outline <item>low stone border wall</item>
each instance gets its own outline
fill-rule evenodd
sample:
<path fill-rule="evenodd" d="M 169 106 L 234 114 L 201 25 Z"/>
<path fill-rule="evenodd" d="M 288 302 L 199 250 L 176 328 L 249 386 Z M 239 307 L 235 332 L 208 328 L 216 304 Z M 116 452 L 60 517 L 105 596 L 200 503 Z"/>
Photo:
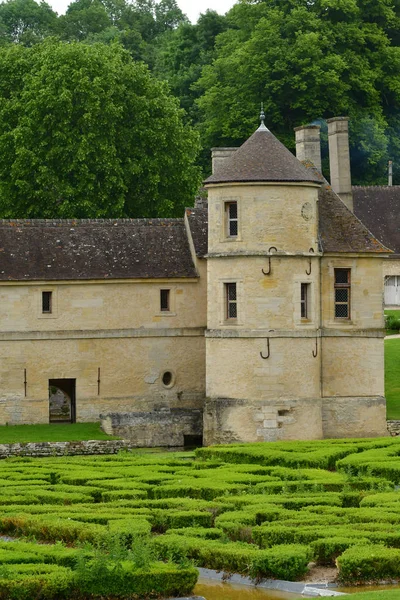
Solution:
<path fill-rule="evenodd" d="M 227 577 L 225 573 L 209 569 L 202 568 L 198 568 L 200 578 L 198 583 L 202 583 L 201 579 L 221 582 L 225 581 L 231 584 L 237 584 L 251 587 L 259 589 L 260 588 L 298 594 L 300 596 L 316 597 L 325 596 L 343 596 L 347 594 L 335 590 L 336 585 L 298 582 L 293 582 L 282 580 L 263 579 L 255 584 L 254 580 L 247 577 L 236 574 L 230 575 Z"/>
<path fill-rule="evenodd" d="M 89 441 L 59 442 L 48 442 L 0 444 L 0 459 L 15 456 L 44 457 L 82 455 L 91 455 L 114 454 L 124 449 L 128 449 L 136 447 L 133 443 L 123 440 L 91 440 Z"/>
<path fill-rule="evenodd" d="M 62 456 L 115 454 L 122 450 L 127 450 L 139 447 L 136 442 L 121 440 L 91 440 L 87 441 L 63 442 L 48 442 L 0 444 L 0 459 L 16 456 L 43 457 Z M 392 420 L 387 422 L 388 430 L 391 436 L 396 436 L 400 435 L 400 420 Z"/>
<path fill-rule="evenodd" d="M 389 432 L 391 436 L 399 436 L 400 434 L 400 420 L 391 420 L 387 421 L 387 427 Z"/>

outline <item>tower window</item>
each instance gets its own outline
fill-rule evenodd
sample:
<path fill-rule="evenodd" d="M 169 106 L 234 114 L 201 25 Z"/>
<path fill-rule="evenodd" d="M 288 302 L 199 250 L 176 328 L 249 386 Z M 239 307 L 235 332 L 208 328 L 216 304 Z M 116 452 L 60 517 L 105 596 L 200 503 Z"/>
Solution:
<path fill-rule="evenodd" d="M 334 282 L 335 304 L 335 318 L 344 319 L 350 319 L 350 308 L 351 286 L 351 269 L 340 269 L 334 269 Z"/>
<path fill-rule="evenodd" d="M 238 233 L 238 209 L 237 202 L 225 202 L 226 224 L 226 232 L 228 237 L 237 237 Z"/>
<path fill-rule="evenodd" d="M 165 312 L 169 312 L 170 310 L 170 289 L 161 289 L 160 292 L 160 310 Z"/>
<path fill-rule="evenodd" d="M 46 291 L 42 292 L 42 313 L 46 313 L 48 314 L 52 313 L 52 292 L 50 291 Z"/>
<path fill-rule="evenodd" d="M 301 318 L 304 319 L 310 319 L 309 314 L 310 314 L 309 310 L 310 298 L 310 283 L 301 283 L 301 301 L 300 299 L 301 307 Z"/>
<path fill-rule="evenodd" d="M 225 283 L 225 291 L 226 313 L 226 319 L 237 319 L 238 314 L 237 307 L 237 283 Z"/>

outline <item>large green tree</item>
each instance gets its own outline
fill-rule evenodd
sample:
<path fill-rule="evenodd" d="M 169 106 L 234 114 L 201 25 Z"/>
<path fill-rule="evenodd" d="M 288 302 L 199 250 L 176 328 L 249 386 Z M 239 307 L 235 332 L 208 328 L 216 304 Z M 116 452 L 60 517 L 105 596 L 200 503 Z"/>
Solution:
<path fill-rule="evenodd" d="M 0 216 L 5 217 L 147 217 L 180 215 L 184 205 L 190 203 L 199 185 L 199 170 L 194 165 L 198 148 L 197 135 L 183 121 L 177 100 L 170 95 L 164 84 L 154 79 L 143 64 L 134 63 L 128 52 L 116 45 L 65 43 L 48 40 L 31 48 L 16 46 L 0 49 Z"/>
<path fill-rule="evenodd" d="M 201 14 L 196 25 L 188 22 L 183 23 L 169 35 L 165 35 L 160 42 L 156 58 L 154 71 L 156 75 L 167 80 L 174 95 L 180 99 L 181 105 L 196 122 L 198 118 L 195 100 L 199 97 L 199 93 L 192 85 L 199 79 L 203 67 L 211 63 L 214 57 L 215 43 L 217 36 L 227 28 L 226 18 L 214 11 L 208 10 L 205 14 Z"/>
<path fill-rule="evenodd" d="M 39 3 L 34 0 L 9 0 L 0 4 L 0 38 L 3 43 L 8 42 L 18 43 L 29 46 L 42 40 L 49 35 L 54 35 L 57 31 L 57 15 L 46 2 L 42 1 Z"/>
<path fill-rule="evenodd" d="M 384 181 L 387 158 L 399 157 L 398 131 L 400 100 L 400 49 L 398 45 L 399 3 L 393 4 L 391 0 L 243 0 L 228 13 L 229 30 L 217 37 L 217 54 L 212 64 L 204 68 L 196 87 L 201 96 L 198 102 L 203 114 L 201 126 L 204 146 L 238 144 L 255 128 L 257 107 L 263 100 L 269 126 L 286 143 L 293 146 L 293 127 L 318 119 L 339 115 L 349 115 L 351 119 L 352 156 L 354 181 L 366 183 Z"/>

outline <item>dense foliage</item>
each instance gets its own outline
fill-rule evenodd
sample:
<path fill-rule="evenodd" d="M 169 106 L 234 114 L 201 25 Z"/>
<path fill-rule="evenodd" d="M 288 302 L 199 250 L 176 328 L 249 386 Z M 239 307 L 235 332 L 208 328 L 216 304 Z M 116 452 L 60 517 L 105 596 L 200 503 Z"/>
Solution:
<path fill-rule="evenodd" d="M 201 90 L 199 104 L 203 112 L 202 130 L 204 143 L 211 145 L 231 145 L 243 140 L 254 128 L 255 107 L 263 99 L 268 126 L 293 148 L 293 127 L 299 125 L 344 114 L 351 118 L 351 142 L 353 183 L 385 182 L 387 158 L 399 155 L 398 135 L 400 98 L 400 49 L 398 45 L 398 30 L 400 7 L 384 0 L 369 2 L 358 0 L 344 0 L 340 3 L 335 0 L 286 0 L 278 3 L 273 0 L 261 0 L 236 4 L 228 15 L 229 29 L 218 37 L 216 58 L 213 63 L 205 68 L 197 85 Z"/>
<path fill-rule="evenodd" d="M 89 47 L 95 44 L 115 48 L 108 53 L 98 45 L 93 52 L 102 53 L 112 70 L 116 45 L 124 47 L 134 61 L 144 62 L 158 79 L 165 80 L 185 111 L 184 121 L 194 124 L 201 134 L 202 150 L 199 161 L 206 176 L 210 168 L 210 146 L 239 145 L 255 130 L 260 102 L 264 102 L 268 126 L 288 146 L 294 150 L 293 127 L 315 121 L 322 125 L 324 174 L 328 176 L 326 117 L 349 115 L 353 184 L 385 184 L 387 180 L 387 160 L 394 160 L 394 182 L 400 177 L 400 3 L 387 0 L 239 0 L 224 17 L 209 10 L 192 25 L 173 0 L 72 0 L 65 15 L 58 16 L 45 1 L 5 0 L 0 6 L 0 60 L 11 72 L 6 81 L 3 99 L 7 99 L 11 89 L 20 88 L 21 62 L 9 49 L 11 44 L 26 47 L 41 46 L 46 37 Z M 87 162 L 87 173 L 72 165 L 67 204 L 71 201 L 75 210 L 56 210 L 52 201 L 48 204 L 42 193 L 54 193 L 54 181 L 39 186 L 37 195 L 31 196 L 19 213 L 24 216 L 66 216 L 75 211 L 75 216 L 164 215 L 180 214 L 182 205 L 190 203 L 199 179 L 190 166 L 195 154 L 193 132 L 184 131 L 188 143 L 182 152 L 190 155 L 189 162 L 181 162 L 177 144 L 166 149 L 171 162 L 168 169 L 154 175 L 166 188 L 149 203 L 142 197 L 143 189 L 131 188 L 122 176 L 108 156 L 93 164 L 80 145 L 79 160 Z M 15 186 L 25 188 L 27 175 L 30 180 L 37 176 L 40 164 L 45 171 L 53 158 L 40 152 L 35 163 L 25 164 L 24 150 L 19 160 L 5 162 L 4 171 L 14 170 Z M 88 178 L 105 192 L 96 211 L 92 200 L 82 211 L 81 189 L 87 186 Z M 60 69 L 62 78 L 70 78 L 67 54 L 63 49 L 49 69 Z M 172 100 L 164 89 L 159 94 L 158 114 L 168 113 Z M 24 117 L 34 121 L 42 118 L 43 112 L 35 107 L 29 96 Z M 107 68 L 96 73 L 105 99 L 110 83 Z M 135 133 L 133 137 L 140 155 L 146 143 L 153 153 L 152 140 Z M 50 129 L 47 141 L 61 154 L 63 133 L 53 135 Z M 32 93 L 44 97 L 48 94 L 44 72 Z M 115 182 L 109 187 L 109 175 L 104 186 L 101 172 L 108 169 L 115 173 Z M 99 121 L 89 108 L 90 118 L 83 135 Z M 48 63 L 49 45 L 35 53 Z M 181 190 L 173 167 L 175 163 L 185 181 Z M 154 169 L 148 165 L 139 175 L 144 178 Z M 85 74 L 83 78 L 78 104 L 85 93 Z M 91 103 L 98 92 L 95 85 L 87 102 Z M 135 207 L 121 206 L 134 196 Z M 167 132 L 166 137 L 175 139 L 183 133 Z M 50 102 L 48 111 L 64 110 Z M 149 198 L 158 184 L 150 181 Z M 25 169 L 20 184 L 18 177 L 22 162 Z M 113 208 L 103 206 L 107 193 Z M 78 85 L 79 72 L 72 75 L 73 84 Z M 152 112 L 149 120 L 142 122 L 146 129 L 154 116 Z M 12 214 L 3 206 L 0 215 Z M 107 118 L 100 125 L 107 131 Z M 7 64 L 11 53 L 14 62 Z M 81 134 L 72 127 L 75 137 Z M 164 161 L 163 146 L 159 154 Z"/>
<path fill-rule="evenodd" d="M 395 438 L 237 445 L 199 449 L 196 457 L 190 453 L 162 454 L 136 452 L 105 456 L 32 459 L 26 458 L 7 459 L 0 463 L 0 533 L 17 538 L 12 542 L 0 542 L 0 598 L 24 598 L 24 581 L 34 593 L 40 584 L 45 587 L 47 598 L 96 596 L 105 590 L 113 597 L 145 597 L 149 592 L 189 591 L 197 576 L 190 564 L 252 576 L 297 580 L 307 572 L 310 560 L 321 566 L 339 565 L 339 578 L 347 583 L 400 577 L 400 495 L 397 489 L 400 482 L 400 440 Z M 24 535 L 35 542 L 17 541 Z"/>
<path fill-rule="evenodd" d="M 184 205 L 194 196 L 199 184 L 199 173 L 194 164 L 198 147 L 197 135 L 182 120 L 182 111 L 164 85 L 153 78 L 144 65 L 133 61 L 127 52 L 117 45 L 86 45 L 75 42 L 65 43 L 48 40 L 31 48 L 16 45 L 0 51 L 0 214 L 4 217 L 78 218 L 89 217 L 148 217 L 181 215 Z"/>

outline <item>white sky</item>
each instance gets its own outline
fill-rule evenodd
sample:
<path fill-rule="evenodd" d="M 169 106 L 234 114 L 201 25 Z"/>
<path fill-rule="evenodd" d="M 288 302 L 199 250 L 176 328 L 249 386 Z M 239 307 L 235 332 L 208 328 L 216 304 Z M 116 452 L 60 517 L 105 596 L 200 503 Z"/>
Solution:
<path fill-rule="evenodd" d="M 176 0 L 181 9 L 183 13 L 185 13 L 194 24 L 197 20 L 200 14 L 206 12 L 207 9 L 211 9 L 216 11 L 220 14 L 224 14 L 235 4 L 235 0 L 213 0 L 215 1 L 207 0 Z"/>
<path fill-rule="evenodd" d="M 235 4 L 236 0 L 176 0 L 181 9 L 194 24 L 196 22 L 200 14 L 206 12 L 207 9 L 211 9 L 216 11 L 220 14 L 224 14 Z M 72 0 L 46 0 L 58 14 L 63 14 Z"/>

